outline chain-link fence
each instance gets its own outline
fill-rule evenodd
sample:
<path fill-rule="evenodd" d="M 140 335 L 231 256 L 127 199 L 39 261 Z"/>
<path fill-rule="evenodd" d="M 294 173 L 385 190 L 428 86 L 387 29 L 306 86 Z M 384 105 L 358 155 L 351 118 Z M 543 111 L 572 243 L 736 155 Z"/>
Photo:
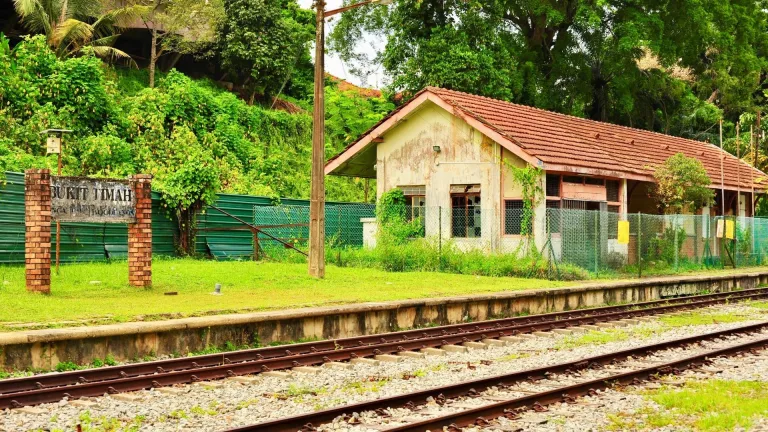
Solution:
<path fill-rule="evenodd" d="M 548 229 L 546 233 L 550 247 L 545 249 L 545 255 L 557 263 L 568 263 L 580 266 L 594 273 L 615 272 L 638 276 L 669 273 L 699 269 L 763 265 L 768 247 L 768 219 L 726 216 L 629 214 L 624 217 L 616 212 L 557 209 L 547 209 Z"/>
<path fill-rule="evenodd" d="M 622 214 L 612 211 L 551 208 L 537 212 L 526 211 L 518 202 L 507 202 L 503 208 L 481 207 L 468 199 L 448 207 L 406 207 L 392 220 L 377 220 L 375 204 L 347 204 L 326 206 L 326 243 L 332 249 L 374 249 L 384 241 L 390 247 L 403 247 L 420 239 L 440 256 L 445 252 L 482 252 L 489 255 L 505 256 L 512 260 L 526 257 L 544 261 L 556 272 L 563 266 L 575 266 L 597 275 L 610 275 L 639 276 L 672 273 L 699 269 L 762 265 L 768 252 L 768 219 L 740 217 L 714 217 L 699 215 L 678 215 Z M 309 208 L 305 206 L 256 206 L 253 210 L 253 225 L 272 236 L 306 250 L 309 234 Z M 273 259 L 284 254 L 285 246 L 263 234 L 256 237 L 258 250 Z"/>

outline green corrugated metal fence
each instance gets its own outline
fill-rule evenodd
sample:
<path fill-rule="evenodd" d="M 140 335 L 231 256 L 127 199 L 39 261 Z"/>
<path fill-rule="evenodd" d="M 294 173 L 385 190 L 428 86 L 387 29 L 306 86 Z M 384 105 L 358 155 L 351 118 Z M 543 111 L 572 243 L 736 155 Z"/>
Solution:
<path fill-rule="evenodd" d="M 105 245 L 127 245 L 127 226 L 123 224 L 81 223 L 61 223 L 61 262 L 80 262 L 106 260 Z M 24 241 L 25 235 L 24 212 L 24 175 L 20 173 L 5 172 L 5 183 L 0 185 L 0 263 L 24 263 Z M 153 193 L 153 254 L 160 256 L 171 256 L 175 254 L 174 237 L 177 230 L 176 223 L 167 218 L 160 206 L 159 195 Z M 55 244 L 55 224 L 52 224 L 52 244 Z"/>
<path fill-rule="evenodd" d="M 224 194 L 220 194 L 215 206 L 247 222 L 257 225 L 274 225 L 296 223 L 308 223 L 308 200 L 282 198 L 277 207 L 272 199 L 264 197 Z M 218 258 L 225 257 L 244 259 L 250 258 L 252 254 L 253 238 L 250 230 L 234 231 L 213 231 L 209 229 L 245 227 L 241 223 L 209 207 L 205 212 L 198 216 L 197 224 L 196 251 L 203 254 L 212 254 Z M 362 215 L 345 213 L 341 214 L 335 208 L 340 205 L 349 208 L 350 203 L 326 202 L 326 236 L 340 235 L 346 239 L 348 244 L 362 245 L 362 226 L 359 220 Z M 303 209 L 304 217 L 297 220 L 279 211 L 262 214 L 255 211 L 260 208 L 273 208 L 277 210 L 286 208 Z M 266 229 L 265 231 L 280 238 L 282 230 Z M 308 230 L 298 228 L 290 232 L 303 233 L 302 238 L 308 237 Z M 272 241 L 262 234 L 259 238 L 269 244 Z M 373 211 L 365 211 L 363 217 L 372 215 Z M 296 244 L 300 248 L 306 245 Z"/>
<path fill-rule="evenodd" d="M 127 245 L 127 226 L 123 224 L 61 223 L 61 262 L 97 261 L 106 259 L 105 247 L 109 245 Z M 24 263 L 24 175 L 20 173 L 5 172 L 5 184 L 0 183 L 0 263 Z M 207 208 L 197 216 L 196 253 L 211 254 L 210 244 L 215 246 L 217 257 L 223 256 L 244 258 L 252 253 L 253 239 L 250 230 L 210 231 L 214 229 L 245 227 L 239 222 L 211 208 Z M 160 256 L 176 256 L 174 240 L 178 232 L 176 220 L 168 217 L 162 207 L 159 195 L 153 191 L 153 254 Z M 255 219 L 254 208 L 274 206 L 276 202 L 267 197 L 226 194 L 219 194 L 215 206 L 252 224 Z M 329 236 L 340 233 L 343 227 L 353 227 L 348 243 L 362 244 L 362 230 L 359 220 L 360 215 L 340 215 L 333 210 L 333 206 L 345 203 L 328 202 L 327 221 L 327 232 Z M 301 208 L 308 208 L 310 201 L 282 198 L 279 205 Z M 287 220 L 276 220 L 275 224 L 291 223 Z M 55 229 L 51 243 L 55 243 Z"/>

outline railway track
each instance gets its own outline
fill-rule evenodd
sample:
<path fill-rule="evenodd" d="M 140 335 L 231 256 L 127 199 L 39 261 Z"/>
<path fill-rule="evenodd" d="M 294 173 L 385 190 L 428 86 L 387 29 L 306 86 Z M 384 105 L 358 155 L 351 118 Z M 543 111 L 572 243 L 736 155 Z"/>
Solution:
<path fill-rule="evenodd" d="M 572 377 L 585 370 L 597 370 L 629 360 L 634 360 L 666 350 L 737 335 L 746 335 L 768 329 L 768 321 L 624 350 L 563 363 L 399 395 L 231 429 L 225 432 L 309 432 L 316 431 L 319 426 L 333 422 L 337 418 L 348 419 L 351 413 L 371 413 L 387 419 L 395 409 L 405 408 L 416 414 L 430 401 L 449 408 L 452 400 L 464 400 L 482 397 L 485 390 L 495 389 L 494 398 L 503 400 L 471 408 L 458 404 L 456 409 L 446 414 L 381 429 L 381 424 L 375 427 L 380 430 L 406 432 L 442 431 L 444 427 L 455 432 L 466 426 L 491 426 L 493 420 L 500 417 L 516 420 L 522 411 L 529 409 L 544 410 L 547 405 L 558 403 L 574 403 L 579 396 L 595 395 L 597 391 L 616 386 L 639 384 L 647 380 L 655 380 L 664 375 L 678 373 L 687 368 L 705 366 L 713 358 L 753 352 L 768 348 L 768 336 L 762 336 L 740 343 L 717 349 L 708 350 L 688 356 L 627 371 L 610 372 L 596 379 L 588 379 L 554 388 L 548 387 L 542 391 L 520 393 L 519 385 L 529 383 L 535 383 L 555 377 Z"/>
<path fill-rule="evenodd" d="M 71 399 L 134 391 L 150 388 L 218 379 L 297 367 L 405 352 L 458 344 L 474 343 L 539 331 L 548 331 L 704 307 L 731 302 L 768 298 L 768 288 L 754 289 L 647 302 L 630 305 L 614 306 L 503 319 L 333 340 L 304 343 L 288 346 L 263 348 L 200 356 L 34 376 L 0 381 L 0 409 L 35 405 L 59 401 L 65 397 Z"/>

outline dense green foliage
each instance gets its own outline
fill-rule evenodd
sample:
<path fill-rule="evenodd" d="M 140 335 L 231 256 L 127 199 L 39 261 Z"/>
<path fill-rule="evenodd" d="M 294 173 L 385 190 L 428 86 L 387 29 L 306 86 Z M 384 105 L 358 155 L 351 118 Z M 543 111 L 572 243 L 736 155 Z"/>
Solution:
<path fill-rule="evenodd" d="M 481 2 L 452 0 L 400 0 L 388 7 L 365 7 L 343 15 L 330 37 L 331 46 L 347 60 L 356 60 L 360 70 L 369 70 L 378 62 L 392 78 L 392 90 L 412 93 L 427 85 L 437 85 L 600 120 L 700 138 L 713 137 L 702 133 L 715 123 L 722 112 L 733 122 L 740 113 L 763 104 L 768 54 L 768 12 L 763 1 L 747 0 L 622 1 L 564 0 L 526 1 L 497 0 Z M 383 36 L 387 44 L 377 56 L 361 56 L 356 48 L 369 32 Z"/>
<path fill-rule="evenodd" d="M 224 0 L 224 7 L 226 16 L 218 32 L 217 52 L 222 63 L 222 67 L 234 81 L 247 87 L 252 94 L 276 94 L 281 91 L 297 65 L 309 65 L 309 43 L 314 38 L 314 14 L 310 11 L 299 8 L 295 0 L 266 1 L 262 0 Z"/>
<path fill-rule="evenodd" d="M 654 193 L 657 204 L 662 211 L 671 214 L 679 214 L 686 210 L 692 213 L 696 212 L 702 207 L 710 204 L 714 198 L 714 192 L 710 187 L 711 181 L 701 161 L 687 157 L 680 152 L 668 158 L 662 165 L 656 168 L 654 175 L 656 182 L 654 186 Z"/>
<path fill-rule="evenodd" d="M 32 37 L 11 50 L 7 40 L 0 38 L 0 170 L 22 171 L 31 167 L 55 167 L 55 157 L 45 155 L 44 137 L 39 134 L 42 129 L 60 127 L 75 130 L 64 139 L 64 173 L 68 175 L 87 175 L 121 177 L 138 172 L 155 175 L 154 187 L 161 192 L 170 212 L 184 212 L 212 200 L 217 191 L 285 197 L 307 197 L 309 192 L 311 117 L 305 113 L 294 114 L 248 105 L 232 93 L 220 89 L 210 81 L 195 81 L 174 70 L 160 78 L 157 88 L 147 88 L 145 71 L 125 70 L 106 65 L 91 55 L 61 59 L 49 48 L 44 37 Z M 356 116 L 359 121 L 350 123 L 335 119 L 339 112 L 329 108 L 328 155 L 347 145 L 344 139 L 354 136 L 377 121 L 392 106 L 379 99 L 366 99 L 352 91 L 342 92 L 332 84 L 327 90 L 330 102 L 355 107 L 344 111 L 344 115 Z M 363 182 L 329 177 L 327 191 L 330 200 L 363 200 Z"/>
<path fill-rule="evenodd" d="M 377 244 L 380 246 L 399 246 L 404 244 L 414 237 L 424 237 L 425 233 L 421 218 L 409 218 L 410 210 L 407 206 L 405 197 L 402 190 L 396 188 L 382 194 L 377 203 L 377 219 L 379 223 L 379 230 L 377 234 Z"/>

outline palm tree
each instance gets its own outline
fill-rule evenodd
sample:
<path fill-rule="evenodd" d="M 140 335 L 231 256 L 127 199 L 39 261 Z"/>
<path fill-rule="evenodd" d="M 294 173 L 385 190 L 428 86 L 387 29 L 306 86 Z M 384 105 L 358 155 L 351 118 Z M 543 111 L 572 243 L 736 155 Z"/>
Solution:
<path fill-rule="evenodd" d="M 24 24 L 31 32 L 45 34 L 49 45 L 60 59 L 79 54 L 84 47 L 90 47 L 96 55 L 103 58 L 128 60 L 130 63 L 134 63 L 128 54 L 112 46 L 119 35 L 119 29 L 126 26 L 140 17 L 142 9 L 136 6 L 123 7 L 108 9 L 99 0 L 14 0 L 14 5 Z"/>

